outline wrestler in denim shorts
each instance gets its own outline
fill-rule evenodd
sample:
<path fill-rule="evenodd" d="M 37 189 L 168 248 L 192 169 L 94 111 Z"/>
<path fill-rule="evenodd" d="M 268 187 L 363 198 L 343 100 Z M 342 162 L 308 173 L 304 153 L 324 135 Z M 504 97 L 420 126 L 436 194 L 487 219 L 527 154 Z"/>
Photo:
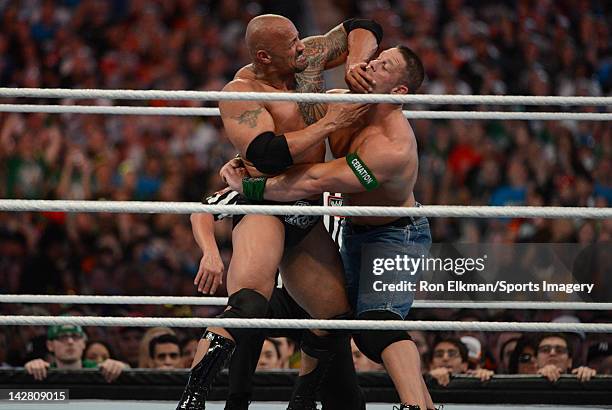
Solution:
<path fill-rule="evenodd" d="M 391 311 L 404 319 L 408 313 L 414 300 L 414 293 L 407 291 L 373 291 L 372 284 L 374 280 L 397 284 L 405 281 L 417 284 L 420 277 L 421 271 L 411 272 L 400 269 L 393 269 L 386 271 L 379 278 L 372 273 L 372 266 L 368 266 L 372 260 L 372 251 L 376 257 L 389 257 L 397 255 L 404 259 L 404 254 L 410 258 L 426 258 L 432 242 L 429 224 L 426 217 L 404 217 L 385 225 L 375 226 L 354 225 L 347 219 L 343 221 L 342 242 L 341 254 L 344 266 L 347 290 L 350 302 L 356 316 L 368 311 L 381 310 Z"/>

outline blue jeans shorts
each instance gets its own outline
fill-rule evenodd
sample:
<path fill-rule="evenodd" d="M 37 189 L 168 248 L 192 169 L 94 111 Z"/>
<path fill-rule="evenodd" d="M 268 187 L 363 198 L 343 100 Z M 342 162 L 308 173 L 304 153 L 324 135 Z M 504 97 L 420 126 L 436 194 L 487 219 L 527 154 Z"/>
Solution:
<path fill-rule="evenodd" d="M 426 217 L 405 217 L 390 224 L 379 226 L 368 226 L 354 225 L 347 219 L 343 221 L 341 257 L 343 261 L 348 297 L 356 316 L 368 311 L 385 310 L 395 313 L 405 319 L 414 301 L 414 292 L 404 287 L 397 291 L 398 285 L 413 283 L 416 287 L 422 272 L 418 269 L 403 269 L 412 266 L 409 259 L 427 258 L 432 241 L 429 223 Z M 381 263 L 377 263 L 373 260 L 393 259 L 401 261 L 400 265 L 389 263 L 381 274 Z M 383 284 L 395 284 L 395 290 L 383 289 Z"/>

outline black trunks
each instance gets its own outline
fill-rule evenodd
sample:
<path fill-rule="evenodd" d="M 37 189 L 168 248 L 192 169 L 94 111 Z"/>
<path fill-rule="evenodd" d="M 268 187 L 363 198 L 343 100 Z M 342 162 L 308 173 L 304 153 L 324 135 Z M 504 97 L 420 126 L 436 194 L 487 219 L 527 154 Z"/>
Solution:
<path fill-rule="evenodd" d="M 285 239 L 284 244 L 285 248 L 290 248 L 300 243 L 312 229 L 322 218 L 320 215 L 274 215 L 283 223 L 285 230 Z M 288 203 L 269 201 L 251 201 L 239 195 L 236 205 L 282 205 L 305 206 L 322 206 L 322 196 L 315 200 L 303 199 Z M 239 223 L 245 215 L 233 215 L 233 228 Z"/>

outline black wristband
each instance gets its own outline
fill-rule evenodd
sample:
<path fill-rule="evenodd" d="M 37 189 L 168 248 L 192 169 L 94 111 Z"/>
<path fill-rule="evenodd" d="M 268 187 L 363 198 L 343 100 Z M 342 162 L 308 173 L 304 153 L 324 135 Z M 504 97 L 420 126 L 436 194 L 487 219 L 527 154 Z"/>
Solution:
<path fill-rule="evenodd" d="M 383 36 L 383 30 L 382 26 L 373 20 L 367 19 L 350 19 L 343 22 L 344 29 L 348 35 L 352 30 L 360 28 L 365 29 L 373 33 L 377 40 L 377 44 L 381 43 Z"/>

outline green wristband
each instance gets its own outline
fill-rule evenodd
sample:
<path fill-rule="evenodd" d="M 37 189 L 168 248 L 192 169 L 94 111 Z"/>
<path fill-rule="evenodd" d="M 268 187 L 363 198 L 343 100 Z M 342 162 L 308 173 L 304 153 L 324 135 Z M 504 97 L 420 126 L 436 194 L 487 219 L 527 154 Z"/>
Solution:
<path fill-rule="evenodd" d="M 369 191 L 376 189 L 380 185 L 372 172 L 359 157 L 356 153 L 351 153 L 346 156 L 346 160 L 348 165 L 359 180 L 362 185 Z"/>
<path fill-rule="evenodd" d="M 249 177 L 245 177 L 242 181 L 243 194 L 247 199 L 255 201 L 262 201 L 264 198 L 264 194 L 267 177 L 259 177 L 255 178 Z"/>

